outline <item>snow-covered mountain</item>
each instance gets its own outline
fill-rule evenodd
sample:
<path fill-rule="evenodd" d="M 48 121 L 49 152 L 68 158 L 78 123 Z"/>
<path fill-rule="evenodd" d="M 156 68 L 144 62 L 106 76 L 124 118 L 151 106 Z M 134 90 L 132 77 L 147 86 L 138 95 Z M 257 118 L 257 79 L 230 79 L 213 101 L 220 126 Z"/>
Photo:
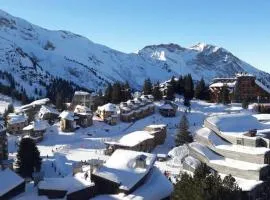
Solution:
<path fill-rule="evenodd" d="M 108 82 L 121 81 L 129 81 L 130 85 L 135 88 L 139 88 L 142 84 L 145 78 L 150 78 L 154 81 L 161 80 L 159 81 L 167 80 L 173 75 L 192 73 L 194 79 L 199 79 L 203 77 L 208 81 L 217 76 L 232 76 L 237 72 L 241 72 L 245 71 L 254 74 L 264 81 L 264 84 L 270 85 L 270 75 L 257 69 L 242 61 L 224 49 L 209 45 L 203 44 L 199 44 L 189 48 L 184 48 L 175 44 L 147 46 L 137 53 L 126 54 L 99 44 L 97 44 L 84 37 L 67 31 L 51 31 L 32 24 L 22 19 L 10 15 L 0 9 L 0 70 L 8 72 L 15 78 L 17 89 L 25 88 L 28 95 L 32 96 L 36 87 L 45 91 L 45 85 L 51 82 L 54 78 L 59 77 L 70 81 L 80 86 L 90 89 L 95 89 L 104 87 Z M 1 84 L 8 84 L 6 80 L 0 79 Z"/>

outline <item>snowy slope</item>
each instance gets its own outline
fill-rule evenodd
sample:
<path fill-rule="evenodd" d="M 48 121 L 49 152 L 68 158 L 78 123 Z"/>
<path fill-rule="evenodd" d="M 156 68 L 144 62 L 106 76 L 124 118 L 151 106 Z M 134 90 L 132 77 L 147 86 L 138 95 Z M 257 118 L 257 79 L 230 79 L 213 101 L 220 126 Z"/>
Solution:
<path fill-rule="evenodd" d="M 192 74 L 195 79 L 199 79 L 202 77 L 209 82 L 216 77 L 228 77 L 233 76 L 237 73 L 242 72 L 247 72 L 253 74 L 265 84 L 265 85 L 270 86 L 270 75 L 267 73 L 257 69 L 236 57 L 230 52 L 223 48 L 207 44 L 202 43 L 198 43 L 198 44 L 189 48 L 185 48 L 180 46 L 176 44 L 167 44 L 155 45 L 147 46 L 138 52 L 141 56 L 155 59 L 160 61 L 164 63 L 168 68 L 168 70 L 178 74 Z"/>
<path fill-rule="evenodd" d="M 44 84 L 47 84 L 57 76 L 75 83 L 80 86 L 90 89 L 95 89 L 102 88 L 109 82 L 129 80 L 130 85 L 134 88 L 140 88 L 145 78 L 150 78 L 154 81 L 161 80 L 159 81 L 167 80 L 173 75 L 177 75 L 181 73 L 191 73 L 195 79 L 199 79 L 203 76 L 208 81 L 217 76 L 228 76 L 240 71 L 247 71 L 268 80 L 267 84 L 270 83 L 270 75 L 260 71 L 238 59 L 224 49 L 201 44 L 188 49 L 173 44 L 165 45 L 148 46 L 141 50 L 136 54 L 126 54 L 99 44 L 94 43 L 86 38 L 67 31 L 50 31 L 32 24 L 22 19 L 14 17 L 5 12 L 0 9 L 0 70 L 8 72 L 12 74 L 16 80 L 18 89 L 25 88 L 29 96 L 33 95 L 35 87 L 45 91 Z M 6 81 L 0 79 L 1 84 Z"/>

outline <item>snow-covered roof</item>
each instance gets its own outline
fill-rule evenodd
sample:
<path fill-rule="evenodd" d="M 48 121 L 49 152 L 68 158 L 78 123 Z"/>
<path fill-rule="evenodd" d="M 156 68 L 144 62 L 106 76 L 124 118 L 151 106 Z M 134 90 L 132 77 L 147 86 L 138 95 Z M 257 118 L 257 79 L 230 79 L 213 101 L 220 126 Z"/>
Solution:
<path fill-rule="evenodd" d="M 64 119 L 66 119 L 72 121 L 74 120 L 74 113 L 69 111 L 63 111 L 59 116 Z"/>
<path fill-rule="evenodd" d="M 115 144 L 123 146 L 127 146 L 132 147 L 137 145 L 146 140 L 154 138 L 153 134 L 152 136 L 148 131 L 136 131 L 125 135 L 118 140 L 119 141 L 113 142 L 106 142 L 109 144 Z"/>
<path fill-rule="evenodd" d="M 90 95 L 90 93 L 89 92 L 81 91 L 75 91 L 75 93 L 73 94 L 78 95 Z"/>
<path fill-rule="evenodd" d="M 19 123 L 26 122 L 28 119 L 27 115 L 23 114 L 10 113 L 9 115 L 8 113 L 8 123 L 10 124 L 14 124 Z"/>
<path fill-rule="evenodd" d="M 37 120 L 32 122 L 31 123 L 31 124 L 23 128 L 23 130 L 30 130 L 39 131 L 46 130 L 49 126 L 48 122 L 44 120 Z"/>
<path fill-rule="evenodd" d="M 12 103 L 5 101 L 1 101 L 0 99 L 0 114 L 4 114 L 5 111 L 9 109 L 8 108 L 11 104 Z"/>
<path fill-rule="evenodd" d="M 234 88 L 236 84 L 236 81 L 232 82 L 227 82 L 229 83 L 223 82 L 217 82 L 213 83 L 209 86 L 210 88 L 215 87 L 221 87 L 226 86 L 230 88 Z"/>
<path fill-rule="evenodd" d="M 39 116 L 41 116 L 47 113 L 52 113 L 58 115 L 59 115 L 59 113 L 56 109 L 49 106 L 43 105 L 42 105 L 39 112 Z"/>
<path fill-rule="evenodd" d="M 224 149 L 229 151 L 238 152 L 249 154 L 264 154 L 269 151 L 270 151 L 270 149 L 265 147 L 255 147 L 232 144 L 224 140 L 220 137 L 214 133 L 214 132 L 207 128 L 202 128 L 198 130 L 197 130 L 195 134 L 196 134 L 195 137 L 198 136 L 202 137 L 209 141 L 212 145 L 219 149 Z"/>
<path fill-rule="evenodd" d="M 24 182 L 24 179 L 22 178 L 14 172 L 8 168 L 7 168 L 4 170 L 0 171 L 0 197 L 4 195 L 6 193 L 13 189 Z"/>
<path fill-rule="evenodd" d="M 150 128 L 154 128 L 152 129 L 159 128 L 164 128 L 168 126 L 165 124 L 152 124 L 147 126 L 145 127 L 148 128 L 146 127 Z"/>
<path fill-rule="evenodd" d="M 128 195 L 122 194 L 124 193 L 113 195 L 100 195 L 93 198 L 93 200 L 144 200 L 142 199 L 149 200 L 155 200 L 164 199 L 169 196 L 170 196 L 173 191 L 173 186 L 171 182 L 165 177 L 163 173 L 159 171 L 160 170 L 155 167 L 154 166 L 150 173 L 143 185 L 130 194 Z M 148 192 L 150 191 L 155 191 L 153 192 Z"/>
<path fill-rule="evenodd" d="M 262 121 L 266 121 L 264 122 L 270 121 L 270 114 L 255 114 L 253 115 L 256 119 L 257 117 L 257 120 Z"/>
<path fill-rule="evenodd" d="M 85 179 L 84 174 L 84 172 L 80 173 L 78 173 L 73 176 L 67 176 L 63 178 L 46 178 L 43 180 L 39 182 L 38 187 L 39 189 L 50 190 L 54 190 L 67 191 L 67 193 L 71 193 L 75 191 L 77 191 L 90 186 L 94 185 L 94 183 L 92 183 L 90 179 L 90 174 L 87 179 Z"/>
<path fill-rule="evenodd" d="M 91 113 L 91 109 L 86 106 L 81 105 L 77 105 L 74 110 L 74 113 Z"/>
<path fill-rule="evenodd" d="M 259 164 L 242 161 L 232 159 L 224 157 L 221 156 L 215 153 L 207 147 L 197 142 L 192 142 L 194 143 L 190 143 L 189 145 L 192 149 L 196 151 L 206 158 L 210 163 L 223 166 L 227 166 L 227 167 L 239 169 L 244 170 L 248 170 L 257 171 L 266 166 L 268 165 L 266 164 Z"/>
<path fill-rule="evenodd" d="M 201 163 L 199 160 L 191 156 L 188 156 L 184 158 L 184 162 L 193 168 L 196 169 Z"/>
<path fill-rule="evenodd" d="M 168 103 L 165 103 L 158 108 L 165 110 L 170 110 L 174 109 L 172 105 Z"/>
<path fill-rule="evenodd" d="M 139 182 L 144 176 L 148 174 L 149 170 L 152 168 L 154 163 L 156 159 L 156 155 L 148 153 L 126 150 L 117 149 L 111 156 L 104 165 L 95 172 L 93 173 L 95 174 L 102 177 L 120 184 L 120 189 L 127 190 L 129 190 Z M 146 166 L 147 167 L 143 168 L 136 166 L 136 160 L 141 156 L 145 156 Z"/>
<path fill-rule="evenodd" d="M 116 105 L 111 103 L 108 103 L 102 106 L 100 106 L 99 105 L 98 110 L 103 111 L 112 112 L 116 112 L 117 110 Z"/>
<path fill-rule="evenodd" d="M 29 104 L 24 105 L 19 108 L 19 110 L 23 110 L 33 106 L 38 106 L 36 105 L 42 106 L 40 105 L 45 105 L 50 102 L 50 99 L 49 98 L 46 98 L 42 99 L 36 100 L 32 102 Z"/>
<path fill-rule="evenodd" d="M 222 134 L 235 135 L 242 135 L 253 129 L 261 130 L 270 128 L 270 125 L 264 124 L 258 121 L 255 117 L 250 114 L 246 113 L 234 113 L 230 114 L 222 114 L 209 117 L 205 120 L 211 124 L 212 124 L 218 128 L 222 133 Z"/>

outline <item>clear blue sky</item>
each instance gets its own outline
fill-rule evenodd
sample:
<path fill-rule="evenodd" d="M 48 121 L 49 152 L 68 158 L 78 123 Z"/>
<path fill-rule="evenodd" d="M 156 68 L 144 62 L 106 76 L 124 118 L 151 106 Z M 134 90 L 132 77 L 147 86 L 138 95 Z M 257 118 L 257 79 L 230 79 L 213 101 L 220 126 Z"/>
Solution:
<path fill-rule="evenodd" d="M 115 49 L 125 52 L 133 52 L 147 45 L 173 42 L 185 47 L 188 47 L 199 42 L 203 42 L 213 44 L 224 47 L 240 58 L 253 65 L 270 73 L 270 0 L 0 0 L 0 8 L 8 12 L 13 15 L 23 18 L 33 23 L 49 29 L 58 30 L 68 30 L 85 36 L 96 43 L 100 43 Z"/>

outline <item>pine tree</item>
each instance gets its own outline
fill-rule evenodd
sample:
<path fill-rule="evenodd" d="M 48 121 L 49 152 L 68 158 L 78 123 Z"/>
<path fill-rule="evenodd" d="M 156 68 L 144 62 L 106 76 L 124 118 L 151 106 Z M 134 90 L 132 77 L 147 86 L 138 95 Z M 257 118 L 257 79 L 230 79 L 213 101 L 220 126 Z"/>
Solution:
<path fill-rule="evenodd" d="M 123 96 L 122 94 L 123 97 L 121 101 L 126 101 L 132 98 L 130 85 L 129 85 L 128 81 L 126 81 L 122 88 L 122 92 Z"/>
<path fill-rule="evenodd" d="M 229 94 L 229 90 L 227 86 L 228 85 L 224 85 L 221 90 L 221 96 L 220 94 L 221 99 L 220 102 L 224 104 L 229 104 L 230 103 Z"/>
<path fill-rule="evenodd" d="M 206 99 L 205 92 L 207 90 L 204 79 L 202 78 L 196 86 L 195 91 L 195 98 L 203 100 Z"/>
<path fill-rule="evenodd" d="M 175 97 L 174 94 L 173 86 L 169 85 L 167 86 L 166 95 L 166 99 L 169 100 L 174 100 Z"/>
<path fill-rule="evenodd" d="M 153 89 L 153 93 L 152 91 L 154 98 L 155 99 L 153 100 L 158 101 L 162 99 L 162 92 L 160 90 L 160 86 L 159 82 L 155 85 L 154 85 Z"/>
<path fill-rule="evenodd" d="M 113 87 L 112 92 L 112 103 L 117 104 L 121 102 L 122 97 L 121 86 L 120 82 L 116 82 L 115 84 L 114 82 L 112 89 Z"/>
<path fill-rule="evenodd" d="M 188 131 L 189 127 L 189 123 L 187 118 L 185 114 L 184 114 L 182 118 L 181 119 L 179 126 L 179 128 L 176 134 L 175 141 L 175 145 L 178 146 L 183 145 L 183 144 L 192 142 L 193 140 L 192 136 L 190 134 L 189 129 Z"/>
<path fill-rule="evenodd" d="M 175 92 L 176 94 L 177 85 L 177 81 L 176 83 L 175 78 L 173 75 L 170 81 L 170 84 L 172 88 L 174 94 Z"/>
<path fill-rule="evenodd" d="M 188 75 L 184 77 L 184 97 L 191 100 L 194 96 L 194 84 L 192 78 L 190 74 L 188 74 Z"/>
<path fill-rule="evenodd" d="M 112 101 L 112 91 L 113 89 L 111 84 L 109 83 L 105 91 L 105 96 L 104 94 L 105 100 L 107 103 L 108 103 Z"/>
<path fill-rule="evenodd" d="M 63 108 L 63 104 L 62 93 L 58 92 L 56 95 L 56 104 L 55 104 L 57 109 L 58 109 L 62 110 Z"/>
<path fill-rule="evenodd" d="M 242 101 L 242 108 L 247 109 L 249 104 L 249 103 L 246 99 Z"/>
<path fill-rule="evenodd" d="M 17 156 L 18 173 L 23 177 L 32 177 L 32 173 L 35 172 L 39 172 L 41 168 L 41 164 L 42 160 L 40 157 L 40 153 L 33 139 L 29 138 L 22 138 L 21 142 L 20 142 L 18 151 Z"/>
<path fill-rule="evenodd" d="M 172 197 L 173 200 L 177 200 L 179 199 L 184 200 L 188 200 L 192 199 L 197 200 L 241 200 L 241 190 L 236 183 L 234 178 L 231 175 L 227 176 L 222 180 L 218 173 L 210 173 L 210 168 L 205 164 L 201 164 L 195 171 L 193 176 L 187 173 L 180 174 L 180 178 L 179 182 L 175 186 L 174 191 Z"/>
<path fill-rule="evenodd" d="M 150 79 L 151 78 L 149 78 L 145 80 L 144 83 L 143 90 L 143 94 L 146 95 L 152 94 L 152 83 Z"/>
<path fill-rule="evenodd" d="M 184 80 L 182 76 L 179 76 L 178 80 L 176 84 L 176 91 L 179 95 L 183 95 L 184 93 Z"/>

